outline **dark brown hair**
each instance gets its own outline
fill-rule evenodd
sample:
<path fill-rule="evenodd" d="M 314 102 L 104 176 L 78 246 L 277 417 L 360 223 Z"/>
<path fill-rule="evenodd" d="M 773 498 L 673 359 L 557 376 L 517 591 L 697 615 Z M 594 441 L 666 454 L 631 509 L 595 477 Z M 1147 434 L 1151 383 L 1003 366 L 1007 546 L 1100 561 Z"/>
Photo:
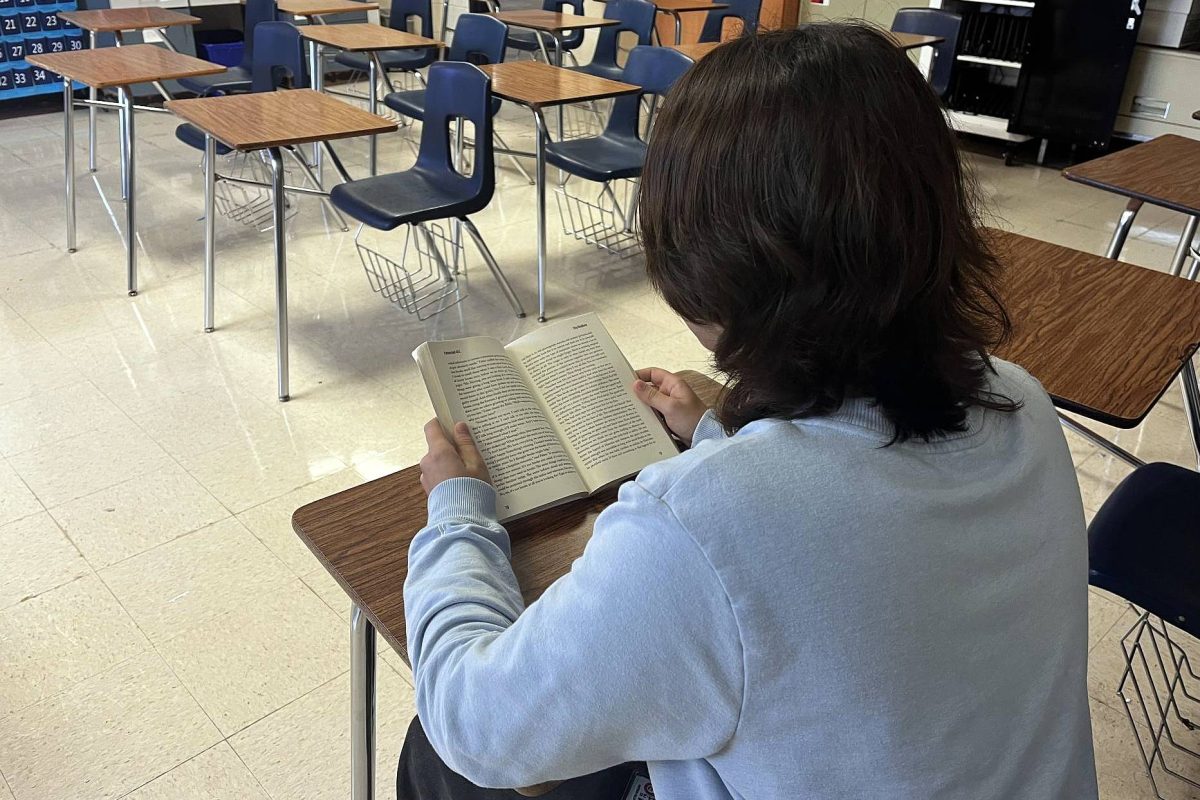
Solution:
<path fill-rule="evenodd" d="M 994 288 L 999 265 L 979 232 L 976 195 L 938 100 L 910 59 L 878 30 L 861 24 L 824 23 L 739 39 L 715 49 L 676 83 L 656 123 L 642 179 L 640 217 L 649 277 L 669 305 L 687 321 L 721 327 L 713 361 L 731 380 L 718 414 L 730 431 L 764 417 L 795 418 L 829 414 L 848 397 L 871 397 L 894 426 L 894 442 L 963 430 L 969 405 L 1011 411 L 1019 405 L 987 391 L 988 349 L 1003 341 L 1012 327 Z"/>

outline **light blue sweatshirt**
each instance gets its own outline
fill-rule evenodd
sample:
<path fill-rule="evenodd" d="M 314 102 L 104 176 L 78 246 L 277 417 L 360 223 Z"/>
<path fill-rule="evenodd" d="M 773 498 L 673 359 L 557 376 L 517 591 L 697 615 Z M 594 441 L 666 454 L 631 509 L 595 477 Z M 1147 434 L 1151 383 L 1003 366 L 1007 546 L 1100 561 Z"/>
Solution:
<path fill-rule="evenodd" d="M 1050 401 L 1040 386 L 1019 368 L 997 360 L 991 389 L 1025 403 L 1018 413 L 971 410 L 966 431 L 931 442 L 912 441 L 885 447 L 891 432 L 879 409 L 860 399 L 821 419 L 756 421 L 727 438 L 711 415 L 700 421 L 691 450 L 644 470 L 599 517 L 585 554 L 537 602 L 526 608 L 510 565 L 508 536 L 496 519 L 492 489 L 466 477 L 443 482 L 429 496 L 429 523 L 411 543 L 405 603 L 418 712 L 432 744 L 450 767 L 482 787 L 517 787 L 576 776 L 627 761 L 648 761 L 656 796 L 662 800 L 951 799 L 1095 798 L 1097 794 L 1086 688 L 1087 560 L 1083 509 L 1070 455 Z"/>

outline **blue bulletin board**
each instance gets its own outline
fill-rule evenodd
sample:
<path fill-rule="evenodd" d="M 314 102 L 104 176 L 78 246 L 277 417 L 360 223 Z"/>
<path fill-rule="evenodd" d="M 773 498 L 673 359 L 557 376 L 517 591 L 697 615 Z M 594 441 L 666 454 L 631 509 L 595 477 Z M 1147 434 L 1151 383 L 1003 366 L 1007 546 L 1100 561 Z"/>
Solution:
<path fill-rule="evenodd" d="M 28 96 L 62 91 L 61 76 L 32 65 L 25 60 L 28 55 L 79 50 L 86 48 L 85 32 L 57 17 L 58 11 L 76 10 L 76 2 L 44 2 L 40 0 L 0 0 L 0 101 Z"/>

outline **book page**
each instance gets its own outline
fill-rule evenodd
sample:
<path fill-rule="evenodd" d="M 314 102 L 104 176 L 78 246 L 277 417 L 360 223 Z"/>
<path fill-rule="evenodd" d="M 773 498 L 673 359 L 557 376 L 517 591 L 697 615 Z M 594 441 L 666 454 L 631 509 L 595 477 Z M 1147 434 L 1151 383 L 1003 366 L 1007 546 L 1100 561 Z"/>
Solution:
<path fill-rule="evenodd" d="M 429 385 L 431 369 L 446 410 L 438 410 L 440 422 L 449 434 L 455 422 L 467 421 L 489 471 L 497 496 L 497 511 L 502 522 L 587 491 L 572 461 L 527 384 L 498 341 L 479 337 L 423 344 L 415 354 Z M 435 386 L 429 386 L 431 396 L 435 395 Z"/>
<path fill-rule="evenodd" d="M 557 428 L 590 492 L 632 475 L 644 467 L 678 452 L 675 444 L 653 411 L 640 402 L 632 392 L 634 373 L 595 313 L 588 314 L 548 327 L 517 340 L 507 348 L 539 394 L 553 425 Z"/>

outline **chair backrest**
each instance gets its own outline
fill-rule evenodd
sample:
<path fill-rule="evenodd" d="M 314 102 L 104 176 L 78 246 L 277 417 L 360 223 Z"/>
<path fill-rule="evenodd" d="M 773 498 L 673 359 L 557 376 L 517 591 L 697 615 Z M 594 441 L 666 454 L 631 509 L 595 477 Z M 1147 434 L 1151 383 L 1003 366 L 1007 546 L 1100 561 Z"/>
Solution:
<path fill-rule="evenodd" d="M 600 28 L 592 61 L 594 65 L 616 66 L 620 34 L 624 32 L 631 32 L 637 37 L 636 45 L 649 45 L 656 14 L 656 7 L 646 0 L 610 0 L 605 7 L 604 18 L 618 21 L 617 25 Z"/>
<path fill-rule="evenodd" d="M 572 13 L 578 15 L 584 15 L 584 0 L 543 0 L 542 5 L 543 10 L 561 13 Z M 567 31 L 561 36 L 563 50 L 575 50 L 582 44 L 584 36 L 584 30 Z"/>
<path fill-rule="evenodd" d="M 950 82 L 954 67 L 963 17 L 957 14 L 932 8 L 901 8 L 896 13 L 891 27 L 891 31 L 943 37 L 944 41 L 933 46 L 933 63 L 929 78 L 930 85 L 940 97 L 945 97 L 950 87 Z"/>
<path fill-rule="evenodd" d="M 409 21 L 414 17 L 419 19 L 419 29 L 415 33 L 428 38 L 433 38 L 433 20 L 431 0 L 393 0 L 389 13 L 388 26 L 396 30 L 409 31 Z"/>
<path fill-rule="evenodd" d="M 260 23 L 278 21 L 275 0 L 246 0 L 244 11 L 244 48 L 241 66 L 247 69 L 251 69 L 253 65 L 254 39 L 254 33 Z"/>
<path fill-rule="evenodd" d="M 110 0 L 81 0 L 78 4 L 79 10 L 107 10 L 111 9 L 111 5 Z M 96 47 L 111 47 L 116 45 L 115 34 L 105 32 L 96 34 Z"/>
<path fill-rule="evenodd" d="M 507 26 L 493 17 L 482 14 L 467 13 L 460 15 L 455 25 L 454 34 L 447 52 L 446 60 L 451 61 L 490 64 L 500 63 L 504 60 Z"/>
<path fill-rule="evenodd" d="M 490 78 L 477 67 L 466 62 L 444 61 L 433 63 L 428 71 L 423 124 L 417 160 L 414 168 L 435 182 L 443 181 L 461 190 L 461 182 L 467 182 L 473 198 L 485 205 L 493 195 L 495 182 Z M 474 125 L 475 159 L 472 174 L 466 177 L 455 170 L 451 144 L 457 122 L 460 118 Z"/>
<path fill-rule="evenodd" d="M 1096 514 L 1089 528 L 1089 583 L 1114 593 L 1194 636 L 1200 636 L 1200 581 L 1195 580 L 1200 567 L 1200 537 L 1197 532 L 1200 515 L 1200 474 L 1171 464 L 1151 463 L 1137 469 L 1119 484 Z"/>
<path fill-rule="evenodd" d="M 699 38 L 699 42 L 716 42 L 721 40 L 723 25 L 724 21 L 729 18 L 734 18 L 741 21 L 744 34 L 754 34 L 757 30 L 761 7 L 761 0 L 721 0 L 729 6 L 724 9 L 715 9 L 708 12 Z"/>
<path fill-rule="evenodd" d="M 605 136 L 628 137 L 639 138 L 639 118 L 642 106 L 641 99 L 643 95 L 666 95 L 674 84 L 694 63 L 690 58 L 676 50 L 670 48 L 641 45 L 631 51 L 622 74 L 622 81 L 641 87 L 641 92 L 617 97 L 614 101 L 612 111 L 605 129 Z"/>
<path fill-rule="evenodd" d="M 270 92 L 280 87 L 289 78 L 293 89 L 308 86 L 303 44 L 298 29 L 289 22 L 271 21 L 259 23 L 254 30 L 254 58 L 251 68 L 251 92 Z"/>

